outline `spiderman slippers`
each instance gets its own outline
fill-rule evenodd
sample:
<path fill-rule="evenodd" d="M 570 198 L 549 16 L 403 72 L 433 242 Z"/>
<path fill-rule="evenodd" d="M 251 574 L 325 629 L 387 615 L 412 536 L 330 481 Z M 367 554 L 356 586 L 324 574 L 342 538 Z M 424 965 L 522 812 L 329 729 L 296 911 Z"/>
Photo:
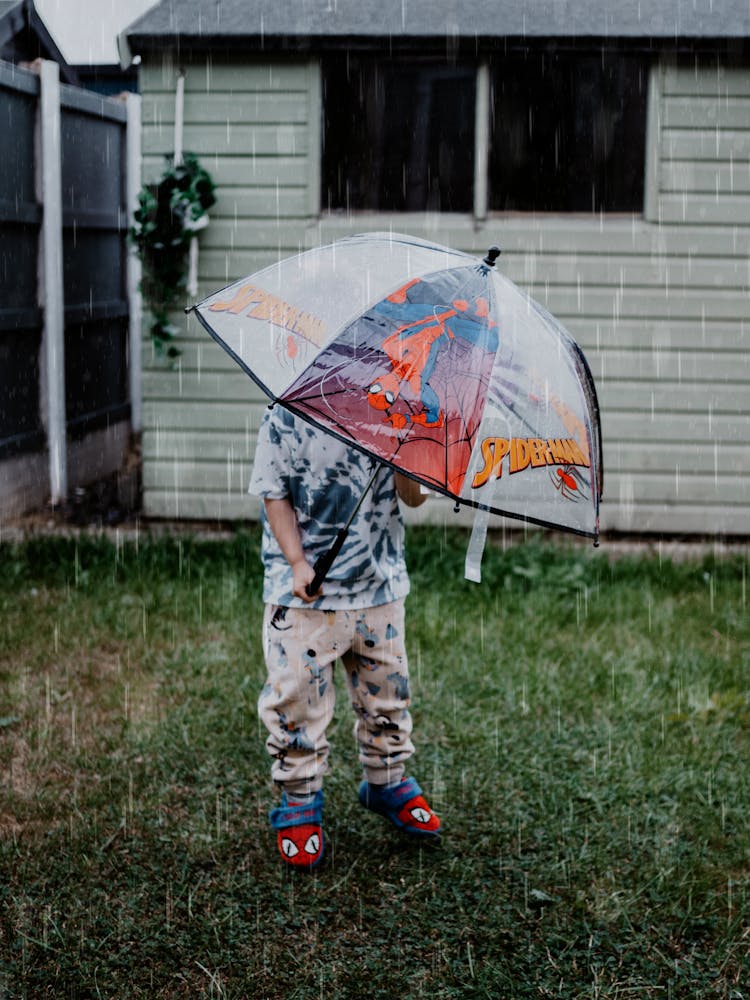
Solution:
<path fill-rule="evenodd" d="M 359 791 L 359 801 L 366 808 L 387 818 L 398 828 L 408 834 L 421 837 L 438 837 L 441 829 L 440 820 L 427 803 L 418 784 L 414 778 L 407 778 L 394 786 L 388 787 L 362 782 Z"/>
<path fill-rule="evenodd" d="M 324 854 L 324 840 L 322 826 L 323 790 L 316 792 L 309 802 L 297 803 L 288 799 L 286 792 L 282 793 L 281 804 L 269 812 L 271 827 L 276 830 L 279 850 L 285 863 L 297 870 L 309 871 L 319 864 Z"/>

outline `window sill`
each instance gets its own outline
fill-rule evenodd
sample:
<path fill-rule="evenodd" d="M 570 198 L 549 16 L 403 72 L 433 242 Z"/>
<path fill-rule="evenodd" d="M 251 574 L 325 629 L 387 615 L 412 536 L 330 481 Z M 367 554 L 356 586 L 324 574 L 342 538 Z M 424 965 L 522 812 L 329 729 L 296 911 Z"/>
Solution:
<path fill-rule="evenodd" d="M 568 239 L 572 249 L 578 237 L 593 236 L 602 233 L 633 237 L 644 236 L 653 232 L 654 224 L 645 220 L 642 214 L 615 213 L 601 214 L 577 213 L 492 213 L 484 220 L 476 220 L 471 214 L 429 213 L 387 213 L 362 211 L 349 213 L 325 212 L 312 224 L 308 232 L 309 245 L 327 242 L 363 232 L 389 231 L 418 237 L 448 246 L 479 252 L 496 242 L 508 250 L 541 250 L 549 237 Z"/>
<path fill-rule="evenodd" d="M 361 221 L 378 222 L 386 228 L 392 228 L 395 221 L 438 228 L 445 226 L 463 226 L 468 229 L 494 224 L 498 221 L 555 222 L 562 224 L 573 222 L 599 226 L 611 222 L 629 225 L 645 221 L 643 212 L 614 212 L 600 213 L 578 212 L 525 212 L 519 211 L 489 212 L 486 218 L 479 220 L 469 213 L 417 212 L 390 212 L 371 210 L 343 211 L 345 210 L 321 211 L 318 217 L 318 224 L 347 228 Z"/>

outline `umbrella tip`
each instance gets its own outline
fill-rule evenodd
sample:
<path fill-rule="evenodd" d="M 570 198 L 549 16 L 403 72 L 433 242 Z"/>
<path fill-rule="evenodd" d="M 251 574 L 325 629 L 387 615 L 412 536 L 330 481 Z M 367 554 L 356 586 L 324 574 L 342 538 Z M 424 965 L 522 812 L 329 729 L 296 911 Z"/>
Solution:
<path fill-rule="evenodd" d="M 496 259 L 499 257 L 502 251 L 497 245 L 493 245 L 488 250 L 487 255 L 483 258 L 483 262 L 489 266 L 494 267 Z"/>

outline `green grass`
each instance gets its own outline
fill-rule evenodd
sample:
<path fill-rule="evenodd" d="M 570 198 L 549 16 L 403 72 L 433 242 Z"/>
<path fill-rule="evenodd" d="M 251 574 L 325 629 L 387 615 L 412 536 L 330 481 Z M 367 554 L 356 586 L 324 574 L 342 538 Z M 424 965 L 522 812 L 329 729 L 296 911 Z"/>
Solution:
<path fill-rule="evenodd" d="M 407 605 L 417 754 L 412 768 L 446 825 L 440 847 L 407 842 L 356 803 L 358 773 L 343 685 L 332 735 L 334 760 L 326 786 L 328 859 L 317 875 L 296 877 L 282 870 L 266 818 L 273 795 L 254 703 L 263 678 L 258 533 L 238 533 L 229 543 L 170 538 L 117 545 L 95 538 L 33 540 L 0 547 L 0 997 L 7 998 L 458 998 L 750 998 L 750 695 L 750 626 L 746 592 L 747 560 L 739 556 L 671 563 L 652 557 L 608 560 L 606 551 L 542 542 L 486 550 L 481 586 L 462 580 L 466 534 L 412 528 L 408 553 L 414 589 Z"/>

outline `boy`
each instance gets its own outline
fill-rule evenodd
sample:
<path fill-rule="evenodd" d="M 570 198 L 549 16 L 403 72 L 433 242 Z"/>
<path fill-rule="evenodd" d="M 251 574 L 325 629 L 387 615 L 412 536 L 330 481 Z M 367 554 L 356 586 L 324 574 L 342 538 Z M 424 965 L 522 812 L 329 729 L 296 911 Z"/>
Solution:
<path fill-rule="evenodd" d="M 259 434 L 249 491 L 263 499 L 264 622 L 263 641 L 268 678 L 259 698 L 258 711 L 269 733 L 265 746 L 274 760 L 271 776 L 282 789 L 281 804 L 269 813 L 283 860 L 295 869 L 311 869 L 321 861 L 325 846 L 322 828 L 323 780 L 329 755 L 326 730 L 334 711 L 333 665 L 338 657 L 344 663 L 350 699 L 356 715 L 355 734 L 365 777 L 358 792 L 361 805 L 383 815 L 404 832 L 423 837 L 437 837 L 441 823 L 426 802 L 414 778 L 404 778 L 405 763 L 413 753 L 409 707 L 408 667 L 404 642 L 404 600 L 410 588 L 404 558 L 404 531 L 396 494 L 409 506 L 418 506 L 425 498 L 416 482 L 383 466 L 379 471 L 320 590 L 311 596 L 305 590 L 314 578 L 313 564 L 328 548 L 365 490 L 373 469 L 373 460 L 276 405 L 265 416 Z"/>

